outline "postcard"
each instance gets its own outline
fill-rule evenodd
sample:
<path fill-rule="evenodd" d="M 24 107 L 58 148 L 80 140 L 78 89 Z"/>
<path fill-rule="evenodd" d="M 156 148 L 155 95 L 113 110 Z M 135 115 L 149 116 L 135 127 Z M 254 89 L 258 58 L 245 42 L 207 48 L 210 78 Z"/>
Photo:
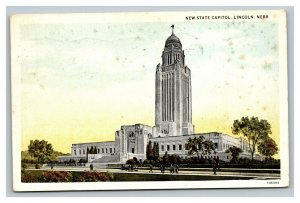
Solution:
<path fill-rule="evenodd" d="M 137 12 L 111 13 L 14 14 L 10 17 L 11 46 L 13 174 L 13 191 L 106 190 L 159 189 L 289 187 L 289 177 L 287 57 L 287 41 L 286 12 L 282 10 L 248 10 L 242 11 Z"/>

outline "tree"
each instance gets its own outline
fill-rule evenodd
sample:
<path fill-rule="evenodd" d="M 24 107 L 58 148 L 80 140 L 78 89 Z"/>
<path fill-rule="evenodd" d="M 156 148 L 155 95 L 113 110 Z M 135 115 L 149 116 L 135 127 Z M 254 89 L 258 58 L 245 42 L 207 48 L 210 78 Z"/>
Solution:
<path fill-rule="evenodd" d="M 232 131 L 232 133 L 236 135 L 241 134 L 247 139 L 249 145 L 250 153 L 251 151 L 251 156 L 252 162 L 258 143 L 259 143 L 264 140 L 272 133 L 271 129 L 271 125 L 269 124 L 267 120 L 259 120 L 258 117 L 250 117 L 252 118 L 246 117 L 242 117 L 241 120 L 234 120 L 233 126 L 231 127 Z"/>
<path fill-rule="evenodd" d="M 232 147 L 231 147 L 224 152 L 229 153 L 230 153 L 232 158 L 231 161 L 232 162 L 236 163 L 239 155 L 242 151 L 243 150 L 235 146 L 234 146 Z"/>
<path fill-rule="evenodd" d="M 169 156 L 167 152 L 168 151 L 166 151 L 162 159 L 163 164 L 169 164 Z"/>
<path fill-rule="evenodd" d="M 271 157 L 278 153 L 278 147 L 276 143 L 271 137 L 267 137 L 266 139 L 259 143 L 261 144 L 258 145 L 258 149 L 259 153 L 267 157 L 271 160 Z"/>
<path fill-rule="evenodd" d="M 159 144 L 156 142 L 154 142 L 153 145 L 153 156 L 154 160 L 157 160 L 159 157 Z"/>
<path fill-rule="evenodd" d="M 200 137 L 189 138 L 187 143 L 185 145 L 185 149 L 188 150 L 188 154 L 191 155 L 195 154 L 196 153 L 199 161 L 200 159 L 200 151 L 202 151 L 204 146 L 204 137 L 202 136 L 198 136 Z"/>
<path fill-rule="evenodd" d="M 28 153 L 35 158 L 37 158 L 37 161 L 40 163 L 45 163 L 51 160 L 51 158 L 53 155 L 54 151 L 52 146 L 48 141 L 42 140 L 30 140 L 30 144 L 28 146 Z"/>
<path fill-rule="evenodd" d="M 206 155 L 210 155 L 212 151 L 216 150 L 215 149 L 215 146 L 213 142 L 209 140 L 205 140 L 202 145 L 203 145 L 202 150 L 203 148 L 203 154 Z"/>
<path fill-rule="evenodd" d="M 150 140 L 146 147 L 146 157 L 148 160 L 152 160 L 153 158 L 153 149 L 151 141 Z"/>
<path fill-rule="evenodd" d="M 24 163 L 35 163 L 37 162 L 37 158 L 33 157 L 31 154 L 29 154 L 28 150 L 24 150 L 26 151 L 21 151 L 21 161 Z"/>

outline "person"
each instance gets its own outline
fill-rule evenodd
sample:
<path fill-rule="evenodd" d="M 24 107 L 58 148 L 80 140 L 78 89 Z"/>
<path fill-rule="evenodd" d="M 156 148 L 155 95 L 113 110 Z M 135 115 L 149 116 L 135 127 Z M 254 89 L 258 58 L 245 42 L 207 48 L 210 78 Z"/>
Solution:
<path fill-rule="evenodd" d="M 175 166 L 175 173 L 178 173 L 179 169 L 179 167 L 177 163 Z"/>
<path fill-rule="evenodd" d="M 90 164 L 90 170 L 93 170 L 93 164 Z"/>
<path fill-rule="evenodd" d="M 150 164 L 150 168 L 149 173 L 153 173 L 153 170 L 152 172 L 153 168 L 152 164 Z"/>
<path fill-rule="evenodd" d="M 172 174 L 174 172 L 174 168 L 172 164 L 170 166 L 170 173 Z"/>
<path fill-rule="evenodd" d="M 166 165 L 162 164 L 162 171 L 163 175 L 165 171 L 165 166 Z"/>
<path fill-rule="evenodd" d="M 219 160 L 220 162 L 219 157 L 220 156 L 217 156 L 216 161 L 216 166 L 219 171 L 220 171 L 220 167 Z"/>
<path fill-rule="evenodd" d="M 216 173 L 216 162 L 215 158 L 212 160 L 213 168 L 214 175 L 218 175 Z"/>

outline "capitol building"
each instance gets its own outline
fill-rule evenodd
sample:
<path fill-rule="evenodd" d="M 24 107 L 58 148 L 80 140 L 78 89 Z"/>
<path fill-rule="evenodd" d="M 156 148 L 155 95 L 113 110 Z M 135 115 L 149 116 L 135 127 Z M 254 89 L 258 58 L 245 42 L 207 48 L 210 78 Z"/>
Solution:
<path fill-rule="evenodd" d="M 195 128 L 192 122 L 192 99 L 191 70 L 185 63 L 185 56 L 181 41 L 174 33 L 174 28 L 171 35 L 166 40 L 162 54 L 162 62 L 156 66 L 155 81 L 155 126 L 151 126 L 144 124 L 123 125 L 115 133 L 115 140 L 107 142 L 75 143 L 71 145 L 71 155 L 67 156 L 61 156 L 57 159 L 62 162 L 72 159 L 77 160 L 84 159 L 91 163 L 100 163 L 104 164 L 111 163 L 126 163 L 127 159 L 137 158 L 137 160 L 142 161 L 146 159 L 146 147 L 149 141 L 158 143 L 160 157 L 166 153 L 170 154 L 176 154 L 182 157 L 188 157 L 188 150 L 185 149 L 185 143 L 191 138 L 202 136 L 207 140 L 213 141 L 215 147 L 215 151 L 211 156 L 218 156 L 221 160 L 228 161 L 231 159 L 225 151 L 231 147 L 235 146 L 243 150 L 240 156 L 246 157 L 250 157 L 248 142 L 241 137 L 235 137 L 219 132 L 199 133 L 195 133 Z M 94 148 L 94 154 L 87 154 L 88 149 Z"/>

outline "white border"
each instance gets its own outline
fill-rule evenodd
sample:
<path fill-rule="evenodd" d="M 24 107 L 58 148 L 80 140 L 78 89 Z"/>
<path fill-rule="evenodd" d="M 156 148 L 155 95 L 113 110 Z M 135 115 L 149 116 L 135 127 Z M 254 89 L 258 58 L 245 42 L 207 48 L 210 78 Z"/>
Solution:
<path fill-rule="evenodd" d="M 249 198 L 217 198 L 220 196 L 268 196 L 289 195 L 288 188 L 280 191 L 276 189 L 268 190 L 263 189 L 259 190 L 250 190 L 246 189 L 242 190 L 196 190 L 172 191 L 154 192 L 156 191 L 142 192 L 143 191 L 105 193 L 101 192 L 87 193 L 81 192 L 76 194 L 91 198 L 85 199 L 71 196 L 78 196 L 73 193 L 67 193 L 63 192 L 57 193 L 15 193 L 9 192 L 12 186 L 4 181 L 7 174 L 3 163 L 0 169 L 0 177 L 3 179 L 0 182 L 0 202 L 16 202 L 15 198 L 5 196 L 18 196 L 23 203 L 58 202 L 67 201 L 74 203 L 86 201 L 93 202 L 99 201 L 99 196 L 110 196 L 111 198 L 101 198 L 100 201 L 113 202 L 151 202 L 181 202 L 185 201 L 196 202 L 200 201 L 207 202 L 218 202 L 222 201 L 236 203 L 244 202 L 246 203 L 256 201 L 283 202 L 299 202 L 299 187 L 299 181 L 294 182 L 294 186 L 291 186 L 296 193 L 294 198 Z M 295 6 L 295 21 L 299 23 L 295 25 L 295 44 L 300 45 L 299 37 L 300 35 L 299 27 L 300 13 L 300 1 L 294 0 L 282 0 L 278 1 L 274 0 L 245 0 L 241 1 L 231 0 L 225 0 L 195 1 L 186 0 L 182 1 L 172 1 L 172 6 L 176 6 L 184 4 L 184 6 L 262 6 Z M 0 27 L 4 28 L 2 33 L 7 33 L 5 27 L 6 23 L 5 6 L 33 6 L 40 5 L 45 6 L 49 5 L 60 6 L 73 6 L 78 5 L 78 1 L 62 0 L 38 0 L 34 1 L 30 0 L 21 0 L 17 2 L 14 0 L 0 0 Z M 1 135 L 6 135 L 6 103 L 4 98 L 6 98 L 6 68 L 0 69 L 0 129 Z M 300 121 L 300 99 L 299 95 L 300 79 L 300 70 L 296 68 L 294 72 L 295 74 L 295 94 L 294 98 L 295 106 L 292 110 L 295 114 L 295 135 L 300 135 L 299 125 Z M 115 6 L 132 6 L 141 5 L 141 0 L 133 2 L 129 0 L 106 1 L 102 2 L 91 0 L 85 0 L 80 2 L 82 6 L 100 6 L 104 5 Z M 11 150 L 11 146 L 6 146 L 5 136 L 0 136 L 0 153 L 5 161 L 5 154 Z M 0 37 L 0 45 L 2 45 L 0 52 L 2 67 L 6 67 L 6 57 L 5 50 L 6 38 Z M 148 5 L 157 6 L 170 5 L 169 1 L 154 0 L 146 1 Z M 290 161 L 299 160 L 294 162 L 295 171 L 299 171 L 299 161 L 300 147 L 295 147 L 295 158 Z M 295 136 L 295 142 L 291 144 L 297 146 L 300 141 L 299 136 Z M 214 198 L 195 198 L 201 196 L 214 194 Z M 295 67 L 300 67 L 299 57 L 295 59 Z M 300 46 L 295 46 L 295 53 L 300 54 Z M 188 199 L 178 198 L 178 196 L 195 196 Z M 45 196 L 64 196 L 64 198 L 48 198 Z M 295 173 L 295 180 L 300 180 L 299 173 Z M 152 199 L 140 197 L 154 197 L 160 196 L 160 198 Z M 166 194 L 173 197 L 161 198 L 161 196 L 166 196 Z M 138 198 L 127 198 L 131 196 L 141 196 Z M 112 198 L 118 196 L 123 198 Z M 30 196 L 26 198 L 21 198 L 25 196 Z M 6 177 L 9 179 L 13 177 Z M 6 167 L 11 168 L 11 166 Z"/>
<path fill-rule="evenodd" d="M 12 131 L 13 135 L 13 158 L 14 191 L 44 191 L 67 190 L 116 190 L 139 189 L 152 189 L 207 188 L 240 188 L 263 187 L 285 187 L 289 185 L 288 148 L 288 136 L 287 87 L 287 53 L 286 49 L 287 45 L 286 36 L 286 20 L 284 11 L 273 11 L 269 10 L 259 11 L 222 11 L 174 12 L 135 13 L 114 13 L 113 18 L 111 13 L 93 14 L 64 14 L 63 22 L 59 17 L 63 14 L 53 14 L 50 20 L 46 14 L 42 15 L 34 15 L 30 18 L 24 15 L 12 16 L 12 22 L 17 25 L 27 23 L 60 23 L 73 22 L 92 23 L 99 22 L 99 18 L 102 22 L 151 22 L 156 21 L 165 22 L 184 21 L 184 16 L 189 15 L 222 15 L 227 14 L 234 15 L 243 13 L 250 14 L 262 13 L 271 15 L 275 14 L 280 17 L 278 21 L 280 33 L 279 34 L 280 68 L 280 106 L 281 142 L 281 161 L 282 177 L 278 184 L 274 185 L 268 185 L 266 180 L 212 181 L 184 181 L 176 182 L 172 181 L 150 182 L 116 182 L 94 183 L 20 183 L 20 159 L 21 161 L 20 152 L 21 125 L 20 114 L 20 94 L 21 85 L 20 80 L 20 68 L 15 57 L 19 54 L 12 52 L 12 89 L 13 127 Z M 10 30 L 14 40 L 19 34 L 17 29 Z M 17 46 L 16 42 L 12 39 L 11 44 L 12 50 Z"/>

